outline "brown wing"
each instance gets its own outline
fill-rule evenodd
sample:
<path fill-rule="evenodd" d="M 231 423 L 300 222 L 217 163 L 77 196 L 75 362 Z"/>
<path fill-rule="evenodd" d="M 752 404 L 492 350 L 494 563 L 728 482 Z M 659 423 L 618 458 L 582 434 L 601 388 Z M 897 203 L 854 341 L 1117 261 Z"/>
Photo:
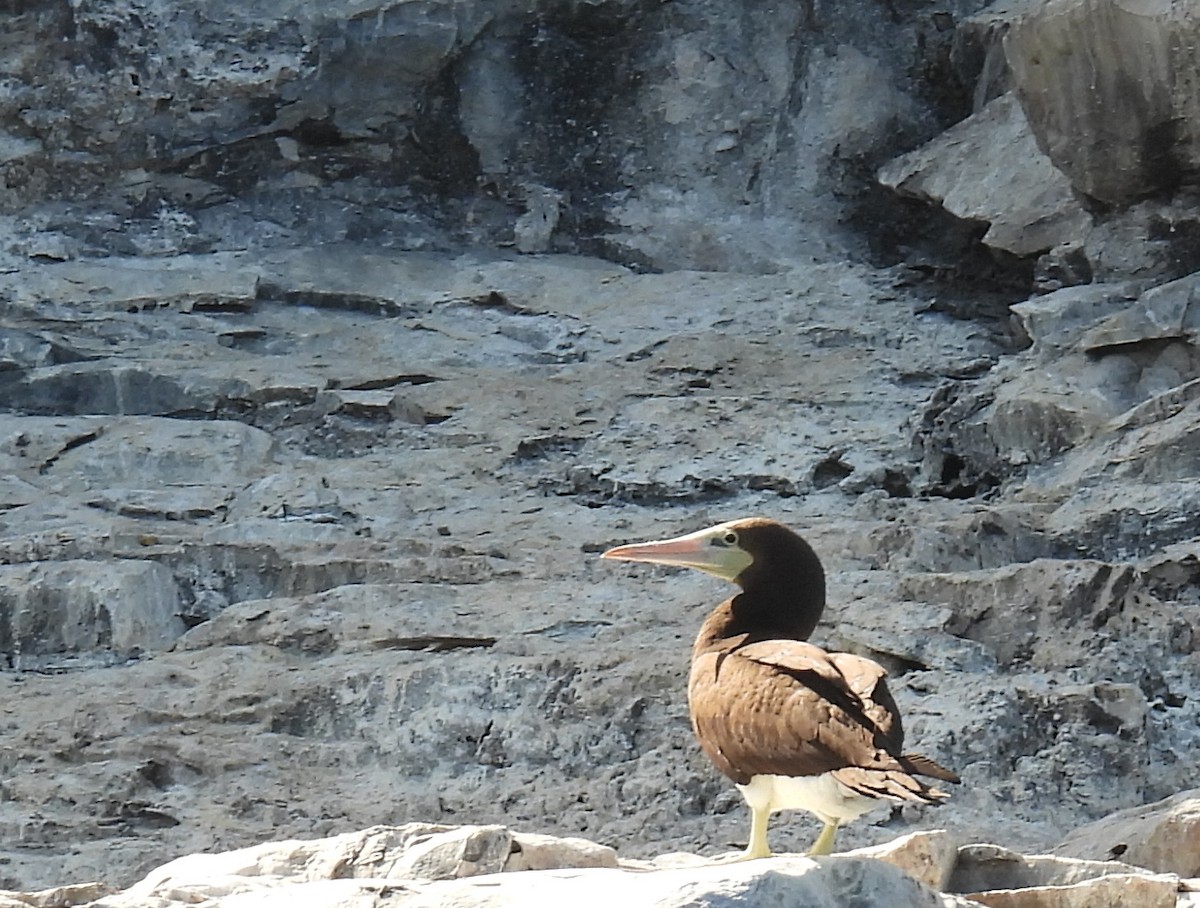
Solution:
<path fill-rule="evenodd" d="M 741 785 L 757 774 L 803 776 L 856 767 L 884 771 L 905 771 L 900 751 L 903 739 L 899 714 L 884 681 L 885 670 L 869 660 L 847 654 L 829 654 L 814 645 L 797 641 L 768 641 L 743 646 L 733 651 L 703 653 L 693 661 L 689 694 L 693 724 L 703 749 L 720 771 Z"/>

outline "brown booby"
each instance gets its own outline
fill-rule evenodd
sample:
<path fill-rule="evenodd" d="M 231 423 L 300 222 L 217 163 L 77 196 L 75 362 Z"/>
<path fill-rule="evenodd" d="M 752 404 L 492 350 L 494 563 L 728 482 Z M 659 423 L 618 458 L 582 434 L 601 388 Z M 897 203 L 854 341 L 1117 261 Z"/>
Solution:
<path fill-rule="evenodd" d="M 936 804 L 949 796 L 916 777 L 921 776 L 957 783 L 958 776 L 925 756 L 904 753 L 901 717 L 885 682 L 885 670 L 873 661 L 846 653 L 830 653 L 807 642 L 825 607 L 825 573 L 815 552 L 800 536 L 773 520 L 748 517 L 669 540 L 621 546 L 602 553 L 603 558 L 692 567 L 737 584 L 743 590 L 715 607 L 703 624 L 694 644 L 688 690 L 691 721 L 702 750 L 739 789 L 751 809 L 751 832 L 744 858 L 768 857 L 767 828 L 770 813 L 785 809 L 805 809 L 825 824 L 809 854 L 829 854 L 839 825 L 868 811 L 881 800 Z"/>

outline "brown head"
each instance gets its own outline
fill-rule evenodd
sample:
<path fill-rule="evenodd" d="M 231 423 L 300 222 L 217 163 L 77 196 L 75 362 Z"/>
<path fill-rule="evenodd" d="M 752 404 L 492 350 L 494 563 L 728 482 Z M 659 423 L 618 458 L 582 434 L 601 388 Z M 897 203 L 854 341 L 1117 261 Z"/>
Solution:
<path fill-rule="evenodd" d="M 732 616 L 746 630 L 753 628 L 771 636 L 784 636 L 791 639 L 807 639 L 817 624 L 825 605 L 824 572 L 818 557 L 801 537 L 778 522 L 763 518 L 744 518 L 668 540 L 622 546 L 607 551 L 600 557 L 694 568 L 738 584 L 744 592 L 730 601 Z"/>

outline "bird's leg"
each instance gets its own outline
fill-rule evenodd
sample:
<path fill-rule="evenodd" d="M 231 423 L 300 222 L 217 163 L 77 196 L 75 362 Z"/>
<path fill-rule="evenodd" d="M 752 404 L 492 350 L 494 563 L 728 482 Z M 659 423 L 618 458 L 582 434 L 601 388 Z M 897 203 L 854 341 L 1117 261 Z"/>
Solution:
<path fill-rule="evenodd" d="M 808 856 L 817 856 L 830 854 L 832 851 L 835 837 L 838 827 L 837 823 L 832 823 L 826 822 L 821 832 L 808 853 Z"/>
<path fill-rule="evenodd" d="M 740 859 L 747 860 L 772 856 L 767 841 L 767 831 L 770 812 L 768 807 L 758 807 L 750 806 L 751 814 L 751 824 L 750 839 L 747 847 Z"/>

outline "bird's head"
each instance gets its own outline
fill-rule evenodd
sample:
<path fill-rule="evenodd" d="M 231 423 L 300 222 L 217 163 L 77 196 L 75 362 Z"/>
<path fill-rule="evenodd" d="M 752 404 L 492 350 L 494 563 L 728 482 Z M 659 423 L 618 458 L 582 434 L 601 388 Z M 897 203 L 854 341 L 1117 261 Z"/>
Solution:
<path fill-rule="evenodd" d="M 735 583 L 747 589 L 758 579 L 800 570 L 823 575 L 819 562 L 806 542 L 792 531 L 778 522 L 764 518 L 744 518 L 671 539 L 616 547 L 603 553 L 601 558 L 653 563 L 694 568 Z"/>

